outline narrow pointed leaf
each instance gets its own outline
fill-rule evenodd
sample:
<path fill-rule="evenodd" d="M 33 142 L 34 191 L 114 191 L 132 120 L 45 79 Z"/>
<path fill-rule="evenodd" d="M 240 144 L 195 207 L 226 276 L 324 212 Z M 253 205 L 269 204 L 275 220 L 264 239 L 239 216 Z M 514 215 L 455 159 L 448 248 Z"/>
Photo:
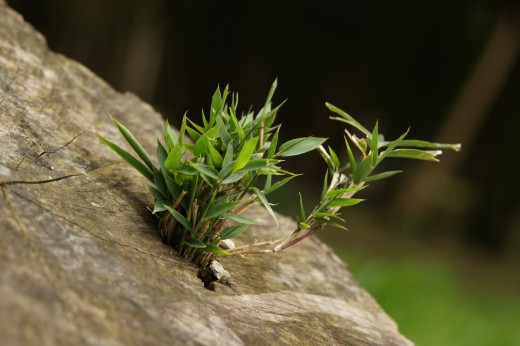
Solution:
<path fill-rule="evenodd" d="M 220 153 L 215 149 L 211 143 L 211 141 L 208 141 L 207 146 L 208 144 L 208 152 L 210 156 L 215 168 L 219 169 L 222 167 L 223 163 L 223 159 Z"/>
<path fill-rule="evenodd" d="M 333 112 L 341 116 L 343 118 L 332 118 L 335 120 L 340 120 L 346 123 L 351 125 L 356 128 L 367 136 L 370 136 L 370 132 L 352 117 L 346 113 L 346 112 L 335 106 L 329 103 L 326 103 L 326 107 Z"/>
<path fill-rule="evenodd" d="M 154 182 L 153 172 L 146 166 L 138 160 L 132 155 L 128 152 L 109 140 L 102 136 L 98 134 L 98 136 L 104 143 L 121 157 L 133 167 L 140 173 L 147 178 L 150 182 Z"/>
<path fill-rule="evenodd" d="M 195 248 L 205 248 L 208 246 L 198 239 L 194 238 L 191 238 L 184 241 L 187 245 L 188 245 Z"/>
<path fill-rule="evenodd" d="M 358 184 L 365 179 L 365 178 L 370 172 L 371 171 L 372 159 L 370 156 L 368 156 L 364 158 L 363 159 L 357 168 L 353 175 L 353 180 L 355 184 Z"/>
<path fill-rule="evenodd" d="M 357 168 L 357 165 L 353 153 L 346 137 L 345 138 L 345 142 L 348 154 L 348 156 L 350 167 L 350 171 L 354 174 Z"/>
<path fill-rule="evenodd" d="M 295 176 L 290 176 L 283 179 L 271 185 L 269 189 L 265 190 L 265 194 L 268 194 L 278 189 L 287 183 L 291 180 L 295 178 L 298 175 L 293 175 Z"/>
<path fill-rule="evenodd" d="M 235 166 L 234 166 L 233 170 L 234 172 L 240 169 L 246 165 L 254 152 L 258 139 L 259 138 L 255 137 L 245 142 L 236 160 Z"/>
<path fill-rule="evenodd" d="M 222 181 L 222 184 L 230 184 L 238 181 L 244 177 L 248 172 L 246 171 L 240 170 L 238 171 L 233 173 L 226 178 Z"/>
<path fill-rule="evenodd" d="M 154 198 L 155 200 L 160 199 L 164 199 L 164 197 L 162 193 L 156 188 L 155 187 L 150 185 L 146 185 L 146 186 L 150 193 Z"/>
<path fill-rule="evenodd" d="M 165 206 L 163 206 L 167 203 L 165 201 L 161 199 L 156 199 L 158 200 L 155 200 L 153 212 L 151 213 L 155 214 L 162 211 L 166 211 L 167 210 Z"/>
<path fill-rule="evenodd" d="M 248 225 L 247 224 L 243 224 L 241 225 L 233 226 L 229 227 L 222 231 L 220 235 L 220 239 L 224 240 L 233 238 L 241 234 L 246 230 L 247 230 Z"/>
<path fill-rule="evenodd" d="M 365 178 L 365 181 L 368 182 L 379 180 L 390 177 L 397 174 L 401 173 L 403 171 L 397 170 L 393 171 L 388 171 L 373 175 Z"/>
<path fill-rule="evenodd" d="M 322 143 L 326 141 L 326 138 L 312 137 L 307 137 L 303 138 L 299 138 L 291 140 L 282 144 L 279 149 L 278 154 L 283 157 L 296 156 L 313 150 L 319 147 Z"/>
<path fill-rule="evenodd" d="M 374 167 L 377 165 L 378 157 L 378 136 L 379 138 L 378 129 L 378 122 L 376 121 L 371 137 L 370 145 L 372 160 L 372 167 Z"/>
<path fill-rule="evenodd" d="M 160 168 L 164 167 L 164 163 L 168 155 L 167 151 L 159 140 L 158 138 L 157 141 L 157 159 L 159 163 L 160 167 Z"/>
<path fill-rule="evenodd" d="M 412 147 L 424 149 L 449 149 L 457 151 L 460 151 L 461 147 L 461 144 L 451 144 L 435 143 L 419 140 L 402 140 L 399 144 L 400 147 Z M 385 147 L 388 144 L 390 143 L 385 143 Z"/>
<path fill-rule="evenodd" d="M 359 187 L 348 188 L 344 189 L 340 189 L 329 191 L 326 196 L 330 198 L 336 197 L 337 196 L 356 192 L 364 189 L 368 186 L 366 184 L 365 186 Z"/>
<path fill-rule="evenodd" d="M 349 230 L 344 226 L 337 223 L 328 219 L 322 218 L 318 219 L 318 221 L 332 227 L 341 229 L 347 231 Z"/>
<path fill-rule="evenodd" d="M 240 204 L 240 201 L 234 201 L 232 202 L 228 202 L 217 204 L 209 208 L 206 212 L 204 216 L 206 219 L 215 217 L 220 216 Z"/>
<path fill-rule="evenodd" d="M 328 171 L 326 171 L 322 188 L 321 199 L 325 198 L 326 195 L 328 190 Z"/>
<path fill-rule="evenodd" d="M 233 158 L 233 147 L 232 143 L 229 143 L 227 146 L 225 155 L 223 159 L 222 166 L 222 167 L 226 167 L 228 164 L 232 162 Z"/>
<path fill-rule="evenodd" d="M 221 216 L 231 220 L 232 220 L 241 224 L 252 225 L 260 225 L 261 223 L 251 219 L 247 218 L 243 216 L 234 214 L 225 213 L 221 215 Z"/>
<path fill-rule="evenodd" d="M 417 149 L 396 149 L 387 155 L 387 157 L 402 158 L 416 159 L 420 160 L 433 161 L 437 161 L 439 160 L 435 157 L 443 153 L 439 150 L 435 151 L 425 151 Z"/>
<path fill-rule="evenodd" d="M 154 170 L 154 166 L 149 156 L 141 145 L 133 135 L 128 129 L 113 118 L 112 120 L 119 130 L 125 139 L 130 145 L 132 148 L 143 161 L 152 172 Z"/>
<path fill-rule="evenodd" d="M 205 248 L 204 250 L 210 252 L 214 254 L 221 255 L 230 255 L 233 254 L 224 250 L 219 247 L 212 244 L 208 243 Z"/>
<path fill-rule="evenodd" d="M 180 144 L 176 144 L 172 149 L 168 155 L 164 163 L 164 165 L 168 170 L 172 171 L 177 170 L 180 165 L 182 157 L 183 157 L 183 152 L 182 148 Z"/>
<path fill-rule="evenodd" d="M 191 230 L 192 228 L 189 222 L 186 218 L 186 217 L 181 214 L 175 210 L 168 206 L 164 205 L 164 206 L 177 221 L 186 228 L 186 229 Z"/>
<path fill-rule="evenodd" d="M 259 200 L 273 218 L 277 225 L 279 225 L 278 221 L 276 217 L 276 216 L 263 192 L 258 189 L 254 187 L 253 188 L 253 189 L 255 193 Z"/>
<path fill-rule="evenodd" d="M 162 194 L 165 199 L 168 199 L 169 195 L 169 192 L 166 183 L 165 179 L 161 171 L 162 170 L 155 169 L 154 174 L 154 183 L 157 190 Z"/>
<path fill-rule="evenodd" d="M 300 210 L 301 220 L 306 220 L 305 208 L 304 207 L 303 200 L 301 194 L 299 194 L 299 202 Z"/>
<path fill-rule="evenodd" d="M 174 200 L 179 196 L 182 190 L 180 186 L 176 184 L 174 180 L 165 169 L 166 168 L 161 168 L 166 184 L 167 187 L 170 194 Z"/>
<path fill-rule="evenodd" d="M 218 178 L 218 172 L 213 168 L 209 166 L 202 164 L 192 164 L 192 165 L 201 175 L 206 176 L 213 180 L 217 180 Z"/>
<path fill-rule="evenodd" d="M 363 201 L 364 201 L 364 199 L 350 198 L 337 198 L 333 200 L 327 205 L 330 207 L 346 207 L 355 205 Z"/>

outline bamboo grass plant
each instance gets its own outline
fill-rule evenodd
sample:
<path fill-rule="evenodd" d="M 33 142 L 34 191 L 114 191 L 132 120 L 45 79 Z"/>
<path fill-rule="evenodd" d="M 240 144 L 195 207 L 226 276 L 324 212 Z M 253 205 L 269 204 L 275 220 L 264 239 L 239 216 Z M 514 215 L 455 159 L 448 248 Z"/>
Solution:
<path fill-rule="evenodd" d="M 259 224 L 253 220 L 239 214 L 255 202 L 261 203 L 276 221 L 276 217 L 266 196 L 284 185 L 298 175 L 282 169 L 280 165 L 282 157 L 295 156 L 314 150 L 324 142 L 326 138 L 308 137 L 294 139 L 279 145 L 278 141 L 280 126 L 274 124 L 280 105 L 272 109 L 271 101 L 276 85 L 276 80 L 269 92 L 264 107 L 257 113 L 249 112 L 241 117 L 237 116 L 238 94 L 230 94 L 227 86 L 221 93 L 219 87 L 214 94 L 208 116 L 202 114 L 202 126 L 184 116 L 178 133 L 174 132 L 167 122 L 164 127 L 163 142 L 157 140 L 157 166 L 128 129 L 114 119 L 115 124 L 125 139 L 142 161 L 109 140 L 99 135 L 106 144 L 149 180 L 148 188 L 155 201 L 153 211 L 159 218 L 159 231 L 164 242 L 174 247 L 184 257 L 203 267 L 207 265 L 213 256 L 232 254 L 219 246 L 221 242 L 235 237 L 245 231 L 248 225 Z"/>
<path fill-rule="evenodd" d="M 405 158 L 435 161 L 442 149 L 460 150 L 460 145 L 442 144 L 406 139 L 408 131 L 393 141 L 386 141 L 378 131 L 378 123 L 369 131 L 344 111 L 330 104 L 325 105 L 337 115 L 330 118 L 344 123 L 359 133 L 360 137 L 345 129 L 345 143 L 347 156 L 344 163 L 332 148 L 322 146 L 326 138 L 310 137 L 296 138 L 279 145 L 278 141 L 280 125 L 274 124 L 280 105 L 272 109 L 271 100 L 277 85 L 275 81 L 269 92 L 263 108 L 256 113 L 249 112 L 239 117 L 237 113 L 238 94 L 230 94 L 228 86 L 221 92 L 218 87 L 213 96 L 208 116 L 202 113 L 202 125 L 197 124 L 184 115 L 178 134 L 165 122 L 162 141 L 157 141 L 157 166 L 128 129 L 114 119 L 114 123 L 140 160 L 116 144 L 100 135 L 101 140 L 151 182 L 147 186 L 155 201 L 153 212 L 159 219 L 159 231 L 164 242 L 172 246 L 184 257 L 202 267 L 207 266 L 215 255 L 242 255 L 280 252 L 328 225 L 344 229 L 340 215 L 341 208 L 358 204 L 363 199 L 353 198 L 354 194 L 367 187 L 367 183 L 392 176 L 401 171 L 389 171 L 376 174 L 371 174 L 385 158 Z M 288 236 L 270 241 L 263 241 L 236 247 L 229 240 L 243 233 L 248 227 L 259 223 L 240 214 L 253 203 L 259 202 L 277 222 L 267 195 L 283 186 L 298 175 L 282 169 L 280 165 L 284 157 L 300 155 L 317 149 L 327 165 L 320 201 L 310 214 L 306 215 L 300 195 L 300 214 L 297 218 L 297 228 Z"/>

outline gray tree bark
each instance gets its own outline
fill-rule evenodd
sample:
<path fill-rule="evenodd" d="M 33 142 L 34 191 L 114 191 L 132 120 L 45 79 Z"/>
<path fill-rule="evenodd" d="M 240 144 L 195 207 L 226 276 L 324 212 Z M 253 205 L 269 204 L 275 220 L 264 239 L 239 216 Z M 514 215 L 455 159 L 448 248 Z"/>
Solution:
<path fill-rule="evenodd" d="M 152 202 L 144 186 L 145 181 L 99 141 L 90 128 L 123 142 L 109 118 L 109 112 L 130 128 L 151 153 L 161 129 L 161 116 L 134 95 L 118 93 L 82 65 L 49 50 L 43 37 L 0 0 L 0 204 L 0 340 L 3 345 L 149 345 L 164 344 L 217 345 L 269 344 L 286 345 L 411 345 L 399 332 L 396 325 L 353 279 L 346 266 L 328 247 L 314 237 L 279 255 L 223 258 L 222 263 L 234 276 L 240 292 L 221 286 L 214 292 L 204 288 L 197 276 L 197 268 L 179 257 L 172 249 L 162 244 L 155 230 L 156 222 L 147 209 Z M 291 219 L 282 216 L 280 230 L 274 226 L 262 208 L 252 208 L 248 213 L 254 218 L 265 221 L 264 226 L 254 227 L 238 241 L 245 243 L 256 239 L 274 239 L 296 227 Z"/>

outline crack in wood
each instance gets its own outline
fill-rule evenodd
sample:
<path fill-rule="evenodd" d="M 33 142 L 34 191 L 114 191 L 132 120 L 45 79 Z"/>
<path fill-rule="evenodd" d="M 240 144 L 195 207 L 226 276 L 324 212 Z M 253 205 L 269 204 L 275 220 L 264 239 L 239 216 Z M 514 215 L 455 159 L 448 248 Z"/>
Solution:
<path fill-rule="evenodd" d="M 66 179 L 71 177 L 80 176 L 84 174 L 70 174 L 68 175 L 67 175 L 55 178 L 43 180 L 34 180 L 36 181 L 28 180 L 16 180 L 0 181 L 0 186 L 4 186 L 22 184 L 36 184 L 34 185 L 50 183 Z"/>
<path fill-rule="evenodd" d="M 35 160 L 39 158 L 44 155 L 49 154 L 53 154 L 69 145 L 79 137 L 85 134 L 88 131 L 83 131 L 77 134 L 71 139 L 63 145 L 55 149 L 48 150 L 44 150 L 42 153 L 38 154 L 35 158 Z"/>

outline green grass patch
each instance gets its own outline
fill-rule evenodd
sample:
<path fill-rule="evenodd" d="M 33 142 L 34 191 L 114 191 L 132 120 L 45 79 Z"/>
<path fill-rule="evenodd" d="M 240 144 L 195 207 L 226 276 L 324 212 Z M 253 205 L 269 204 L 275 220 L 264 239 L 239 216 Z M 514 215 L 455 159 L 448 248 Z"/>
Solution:
<path fill-rule="evenodd" d="M 360 284 L 371 293 L 383 308 L 398 324 L 401 332 L 418 345 L 455 345 L 518 345 L 520 338 L 520 329 L 518 325 L 520 314 L 520 295 L 497 289 L 481 289 L 474 284 L 467 284 L 449 263 L 437 262 L 433 264 L 430 260 L 418 258 L 390 259 L 375 258 L 363 263 L 360 257 L 350 254 L 344 256 Z"/>

